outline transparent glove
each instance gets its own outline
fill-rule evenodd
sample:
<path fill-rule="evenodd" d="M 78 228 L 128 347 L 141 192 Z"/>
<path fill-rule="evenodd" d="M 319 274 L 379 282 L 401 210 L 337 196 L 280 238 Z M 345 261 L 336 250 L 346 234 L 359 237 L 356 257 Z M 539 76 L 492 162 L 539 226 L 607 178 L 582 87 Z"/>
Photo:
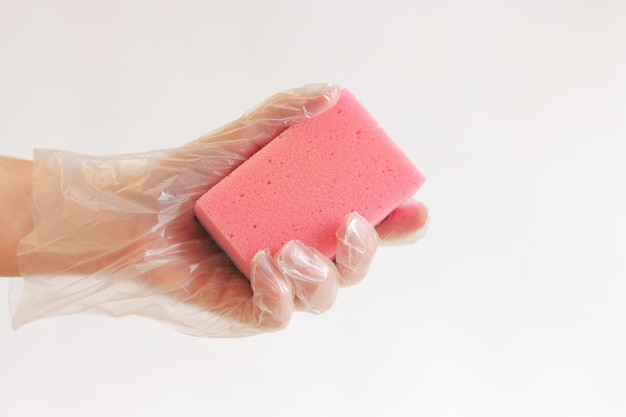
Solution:
<path fill-rule="evenodd" d="M 276 255 L 262 249 L 254 258 L 249 281 L 240 273 L 195 219 L 193 209 L 195 201 L 222 178 L 293 123 L 317 115 L 336 104 L 340 89 L 332 85 L 310 85 L 277 94 L 238 120 L 179 148 L 139 154 L 103 157 L 80 155 L 64 151 L 36 150 L 34 157 L 33 202 L 34 230 L 19 244 L 18 257 L 22 279 L 11 291 L 14 328 L 43 317 L 89 312 L 113 316 L 140 315 L 168 323 L 184 333 L 199 336 L 229 337 L 250 335 L 282 328 L 288 323 L 294 309 L 320 313 L 333 306 L 339 286 L 355 284 L 365 276 L 381 237 L 385 241 L 411 241 L 428 220 L 425 207 L 414 202 L 406 204 L 375 229 L 355 212 L 347 216 L 337 233 L 337 255 L 334 262 L 298 241 L 291 241 Z"/>

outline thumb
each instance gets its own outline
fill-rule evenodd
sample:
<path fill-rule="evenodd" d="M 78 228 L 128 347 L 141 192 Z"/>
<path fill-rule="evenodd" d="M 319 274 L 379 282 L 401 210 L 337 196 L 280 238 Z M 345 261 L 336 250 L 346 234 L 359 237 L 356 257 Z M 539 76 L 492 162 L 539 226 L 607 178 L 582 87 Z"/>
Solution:
<path fill-rule="evenodd" d="M 314 117 L 335 105 L 340 96 L 340 89 L 337 85 L 329 84 L 310 84 L 302 87 L 284 91 L 276 94 L 246 113 L 239 119 L 203 136 L 196 140 L 180 148 L 175 152 L 187 168 L 198 170 L 211 175 L 216 181 L 228 174 L 244 161 L 291 125 L 301 120 Z"/>

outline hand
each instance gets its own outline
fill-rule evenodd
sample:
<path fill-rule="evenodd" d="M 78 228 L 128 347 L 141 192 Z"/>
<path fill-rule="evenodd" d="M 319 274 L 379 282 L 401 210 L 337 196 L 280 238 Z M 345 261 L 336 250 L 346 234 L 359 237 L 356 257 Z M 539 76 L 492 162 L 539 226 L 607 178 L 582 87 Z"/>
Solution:
<path fill-rule="evenodd" d="M 25 279 L 21 298 L 14 315 L 15 327 L 44 316 L 90 311 L 117 316 L 135 314 L 147 316 L 170 323 L 183 332 L 200 336 L 240 336 L 279 329 L 288 323 L 294 309 L 318 313 L 332 307 L 339 285 L 352 285 L 364 278 L 378 244 L 379 234 L 384 242 L 411 240 L 427 222 L 427 212 L 423 205 L 411 202 L 400 208 L 378 227 L 378 232 L 357 214 L 348 215 L 339 231 L 336 263 L 298 242 L 289 242 L 275 257 L 262 250 L 254 258 L 250 282 L 240 273 L 199 224 L 193 215 L 193 203 L 207 190 L 291 124 L 308 117 L 313 117 L 335 104 L 340 90 L 336 86 L 314 85 L 277 94 L 235 122 L 177 149 L 111 157 L 92 157 L 57 151 L 37 151 L 35 155 L 33 193 L 34 231 L 21 242 L 18 252 L 20 270 Z"/>

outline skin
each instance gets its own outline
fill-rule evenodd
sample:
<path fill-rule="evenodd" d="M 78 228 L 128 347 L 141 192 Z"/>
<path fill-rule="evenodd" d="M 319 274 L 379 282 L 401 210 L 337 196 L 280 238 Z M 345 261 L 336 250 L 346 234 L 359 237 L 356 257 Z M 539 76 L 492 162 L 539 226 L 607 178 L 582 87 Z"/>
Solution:
<path fill-rule="evenodd" d="M 10 158 L 0 157 L 0 230 L 2 230 L 0 241 L 0 277 L 15 277 L 19 275 L 16 252 L 19 241 L 31 231 L 33 226 L 30 211 L 31 202 L 32 162 Z"/>
<path fill-rule="evenodd" d="M 179 301 L 195 305 L 232 321 L 235 333 L 242 329 L 275 330 L 286 326 L 294 309 L 320 313 L 332 307 L 339 287 L 357 284 L 366 274 L 378 244 L 400 244 L 413 242 L 423 234 L 428 217 L 426 207 L 410 200 L 375 228 L 355 213 L 349 214 L 337 231 L 338 242 L 337 255 L 334 262 L 297 241 L 288 242 L 276 255 L 262 249 L 254 258 L 249 280 L 235 268 L 230 260 L 200 225 L 193 213 L 193 202 L 226 175 L 292 124 L 326 110 L 339 99 L 340 89 L 333 85 L 317 84 L 278 93 L 230 124 L 181 147 L 143 155 L 122 155 L 115 157 L 83 157 L 75 154 L 51 151 L 35 166 L 31 162 L 0 157 L 0 276 L 23 276 L 33 284 L 57 277 L 63 288 L 63 277 L 74 276 L 89 286 L 96 282 L 112 288 L 120 277 L 137 280 L 135 296 L 168 295 Z M 61 171 L 55 170 L 60 160 L 72 160 Z M 37 205 L 31 201 L 32 183 L 36 186 Z M 34 231 L 32 212 L 39 221 Z M 53 281 L 46 283 L 49 289 L 56 287 Z M 120 297 L 130 296 L 128 292 L 121 291 Z M 101 280 L 111 276 L 111 283 Z"/>
<path fill-rule="evenodd" d="M 51 275 L 61 271 L 79 275 L 87 275 L 125 260 L 136 251 L 142 252 L 153 247 L 160 247 L 166 240 L 168 245 L 179 248 L 179 262 L 172 262 L 162 268 L 155 269 L 141 278 L 156 287 L 165 286 L 179 289 L 169 293 L 175 297 L 244 323 L 253 323 L 257 326 L 270 330 L 285 327 L 293 309 L 321 312 L 331 307 L 333 298 L 326 292 L 333 292 L 338 280 L 341 286 L 356 284 L 363 278 L 373 254 L 355 255 L 356 269 L 362 271 L 355 275 L 338 265 L 341 276 L 327 282 L 326 286 L 312 285 L 305 281 L 292 284 L 275 279 L 275 264 L 268 258 L 259 264 L 268 266 L 266 271 L 261 270 L 252 282 L 245 279 L 232 265 L 228 258 L 206 233 L 192 215 L 179 217 L 176 224 L 170 225 L 173 232 L 164 240 L 152 237 L 137 242 L 137 248 L 110 249 L 92 262 L 77 262 L 69 253 L 67 258 L 29 259 L 43 264 Z M 31 214 L 31 191 L 33 164 L 29 161 L 0 157 L 0 228 L 3 232 L 0 239 L 0 277 L 20 277 L 17 253 L 18 243 L 34 228 Z M 398 209 L 376 228 L 381 244 L 396 244 L 411 243 L 422 235 L 428 220 L 428 212 L 424 205 L 411 200 Z M 202 265 L 201 269 L 190 275 L 189 264 Z M 259 310 L 259 299 L 272 314 Z M 103 240 L 102 245 L 106 247 L 108 243 Z"/>
<path fill-rule="evenodd" d="M 30 212 L 31 206 L 31 183 L 33 165 L 31 161 L 4 157 L 0 157 L 0 228 L 3 232 L 0 241 L 0 277 L 20 277 L 17 260 L 17 248 L 19 241 L 32 230 L 33 224 Z M 384 222 L 378 226 L 377 231 L 383 244 L 391 244 L 410 241 L 415 237 L 419 237 L 420 231 L 424 229 L 428 221 L 428 213 L 426 207 L 422 204 L 414 201 L 410 202 L 397 210 Z"/>

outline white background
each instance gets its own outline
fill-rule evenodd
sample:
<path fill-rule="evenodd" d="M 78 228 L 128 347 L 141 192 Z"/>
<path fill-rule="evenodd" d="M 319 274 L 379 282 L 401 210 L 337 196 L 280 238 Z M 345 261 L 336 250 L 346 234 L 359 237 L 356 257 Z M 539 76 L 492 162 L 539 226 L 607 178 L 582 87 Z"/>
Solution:
<path fill-rule="evenodd" d="M 619 1 L 175 1 L 0 1 L 0 154 L 29 158 L 34 147 L 58 148 L 93 154 L 114 154 L 178 146 L 229 121 L 274 92 L 311 82 L 336 82 L 352 90 L 429 179 L 417 196 L 430 206 L 432 217 L 429 235 L 415 246 L 381 249 L 369 277 L 359 286 L 342 290 L 334 308 L 322 316 L 296 315 L 287 329 L 278 333 L 234 340 L 191 338 L 147 319 L 79 316 L 41 320 L 12 332 L 5 295 L 0 301 L 0 416 L 46 416 L 626 416 L 626 60 L 626 3 Z M 6 294 L 9 279 L 0 280 L 0 294 Z"/>

